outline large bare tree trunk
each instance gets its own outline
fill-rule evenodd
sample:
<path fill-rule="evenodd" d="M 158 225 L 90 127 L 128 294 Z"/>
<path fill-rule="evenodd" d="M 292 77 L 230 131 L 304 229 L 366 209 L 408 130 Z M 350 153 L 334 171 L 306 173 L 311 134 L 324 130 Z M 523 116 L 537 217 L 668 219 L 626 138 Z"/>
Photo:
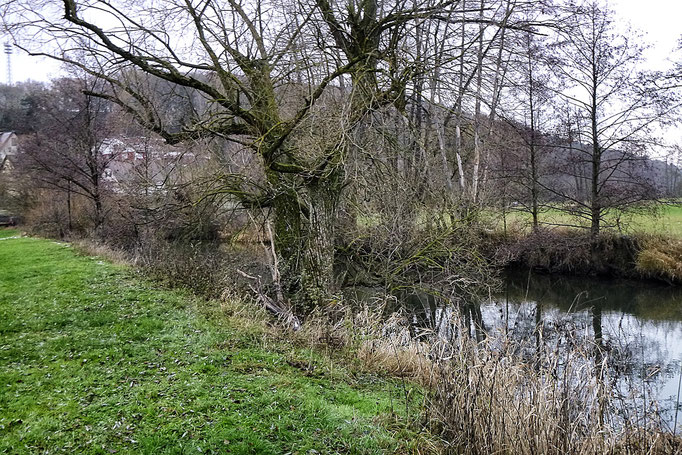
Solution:
<path fill-rule="evenodd" d="M 332 179 L 307 188 L 309 200 L 309 210 L 305 219 L 306 235 L 304 247 L 306 253 L 303 258 L 303 268 L 301 272 L 301 282 L 302 300 L 304 304 L 314 305 L 329 297 L 335 289 L 334 263 L 335 253 L 335 228 L 337 222 L 339 190 Z"/>
<path fill-rule="evenodd" d="M 335 288 L 334 275 L 334 254 L 335 228 L 337 221 L 340 190 L 338 170 L 332 176 L 309 184 L 302 191 L 283 190 L 274 202 L 274 235 L 280 284 L 284 295 L 290 298 L 297 311 L 308 312 L 330 295 Z M 285 189 L 291 181 L 279 182 Z"/>

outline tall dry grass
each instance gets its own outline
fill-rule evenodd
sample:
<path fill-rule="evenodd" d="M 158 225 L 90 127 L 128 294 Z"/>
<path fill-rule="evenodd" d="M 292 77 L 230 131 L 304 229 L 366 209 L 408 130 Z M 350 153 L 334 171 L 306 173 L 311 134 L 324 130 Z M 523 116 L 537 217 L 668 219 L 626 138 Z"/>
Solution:
<path fill-rule="evenodd" d="M 424 391 L 422 424 L 443 438 L 444 453 L 463 454 L 682 454 L 682 440 L 662 430 L 656 419 L 635 408 L 640 404 L 633 395 L 624 394 L 607 373 L 610 357 L 597 345 L 587 345 L 576 338 L 563 344 L 561 349 L 547 345 L 538 350 L 534 339 L 515 341 L 502 332 L 490 333 L 482 343 L 470 337 L 457 316 L 452 319 L 448 338 L 426 330 L 416 334 L 405 315 L 395 314 L 386 319 L 381 317 L 381 308 L 365 308 L 357 312 L 337 303 L 331 312 L 320 311 L 307 320 L 294 336 L 301 342 L 343 348 L 364 369 L 393 375 L 421 385 Z M 567 332 L 564 337 L 574 336 Z"/>
<path fill-rule="evenodd" d="M 114 248 L 106 244 L 85 238 L 83 239 L 76 239 L 71 242 L 74 248 L 83 255 L 103 258 L 116 265 L 123 266 L 131 266 L 136 264 L 136 258 L 122 250 Z"/>
<path fill-rule="evenodd" d="M 642 247 L 638 254 L 636 265 L 637 270 L 645 276 L 652 278 L 662 279 L 674 283 L 682 283 L 682 240 L 675 238 L 657 235 L 641 235 L 641 241 Z"/>

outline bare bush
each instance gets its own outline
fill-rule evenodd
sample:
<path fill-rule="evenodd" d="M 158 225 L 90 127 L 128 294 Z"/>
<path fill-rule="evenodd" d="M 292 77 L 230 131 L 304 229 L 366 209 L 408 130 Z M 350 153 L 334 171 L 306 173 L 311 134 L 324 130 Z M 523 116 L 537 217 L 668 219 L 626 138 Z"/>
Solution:
<path fill-rule="evenodd" d="M 64 238 L 74 236 L 84 236 L 91 230 L 91 218 L 88 203 L 76 195 L 66 195 L 47 190 L 36 190 L 31 193 L 24 215 L 24 221 L 28 229 L 36 234 L 56 238 Z"/>

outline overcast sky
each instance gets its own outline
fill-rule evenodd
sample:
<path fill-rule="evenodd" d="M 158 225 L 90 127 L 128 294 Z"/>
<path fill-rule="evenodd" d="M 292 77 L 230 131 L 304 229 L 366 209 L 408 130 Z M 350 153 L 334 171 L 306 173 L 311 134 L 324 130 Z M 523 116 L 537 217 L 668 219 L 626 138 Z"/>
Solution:
<path fill-rule="evenodd" d="M 678 0 L 610 0 L 609 4 L 619 18 L 629 23 L 635 28 L 644 32 L 646 40 L 653 45 L 647 55 L 649 64 L 654 69 L 662 69 L 666 66 L 666 62 L 675 50 L 679 39 L 682 34 L 682 27 L 680 23 L 682 16 L 682 1 Z"/>
<path fill-rule="evenodd" d="M 623 24 L 628 23 L 645 33 L 646 38 L 653 46 L 647 55 L 648 59 L 648 66 L 653 69 L 664 69 L 667 65 L 666 61 L 670 58 L 682 33 L 682 27 L 679 22 L 682 17 L 682 0 L 608 0 L 609 4 Z M 13 82 L 31 80 L 46 81 L 61 74 L 60 67 L 57 63 L 48 59 L 31 57 L 25 55 L 22 51 L 15 49 L 12 59 Z M 3 53 L 0 66 L 0 81 L 7 83 L 7 62 L 6 57 Z"/>

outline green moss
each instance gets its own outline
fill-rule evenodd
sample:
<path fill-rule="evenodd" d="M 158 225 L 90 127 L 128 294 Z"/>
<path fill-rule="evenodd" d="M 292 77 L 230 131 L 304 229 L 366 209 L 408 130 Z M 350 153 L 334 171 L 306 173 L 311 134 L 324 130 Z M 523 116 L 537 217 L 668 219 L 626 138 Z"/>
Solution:
<path fill-rule="evenodd" d="M 87 453 L 91 454 L 132 453 L 178 454 L 203 453 L 260 454 L 301 453 L 389 453 L 409 451 L 422 436 L 411 432 L 402 413 L 400 385 L 387 380 L 373 381 L 351 380 L 353 375 L 337 366 L 333 367 L 317 354 L 299 351 L 290 345 L 266 340 L 261 324 L 242 324 L 220 313 L 218 302 L 201 302 L 181 292 L 159 289 L 124 267 L 117 267 L 96 258 L 78 256 L 68 245 L 32 238 L 0 241 L 0 453 Z M 319 375 L 311 376 L 287 360 L 298 355 L 318 364 Z M 0 236 L 9 237 L 17 233 L 2 229 Z"/>

